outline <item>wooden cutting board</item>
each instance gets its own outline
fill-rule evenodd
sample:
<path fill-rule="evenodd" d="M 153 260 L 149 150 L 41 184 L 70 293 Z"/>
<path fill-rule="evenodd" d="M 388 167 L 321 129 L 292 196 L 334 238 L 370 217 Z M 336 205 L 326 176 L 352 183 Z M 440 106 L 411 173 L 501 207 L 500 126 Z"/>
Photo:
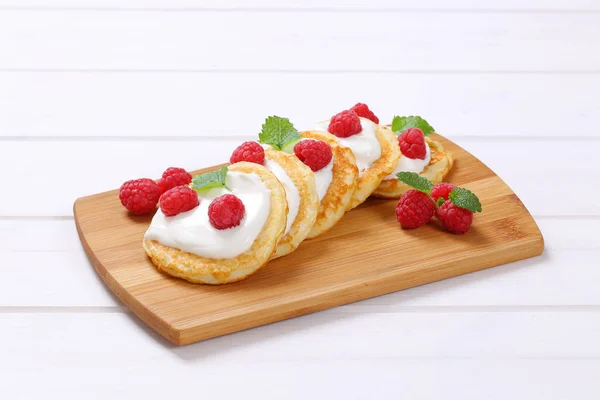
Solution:
<path fill-rule="evenodd" d="M 482 202 L 483 212 L 476 215 L 471 229 L 466 235 L 454 235 L 446 232 L 435 222 L 415 230 L 402 230 L 395 218 L 395 200 L 371 199 L 346 215 L 331 231 L 320 237 L 306 241 L 292 254 L 271 262 L 245 281 L 222 286 L 195 285 L 158 272 L 141 247 L 142 238 L 152 217 L 131 217 L 120 204 L 116 190 L 77 199 L 74 206 L 75 221 L 84 248 L 94 267 L 105 283 L 139 318 L 173 343 L 182 345 L 388 293 L 539 255 L 543 252 L 543 239 L 535 222 L 519 199 L 504 182 L 476 158 L 446 139 L 434 136 L 455 154 L 456 164 L 447 181 L 466 187 L 476 193 Z"/>

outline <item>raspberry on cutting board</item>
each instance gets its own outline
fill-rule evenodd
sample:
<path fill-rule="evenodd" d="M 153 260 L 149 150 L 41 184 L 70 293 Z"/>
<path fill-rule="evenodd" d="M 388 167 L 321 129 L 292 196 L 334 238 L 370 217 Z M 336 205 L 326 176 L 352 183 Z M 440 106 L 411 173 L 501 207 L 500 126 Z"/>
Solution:
<path fill-rule="evenodd" d="M 461 234 L 468 231 L 472 223 L 473 217 L 473 213 L 467 209 L 456 206 L 451 200 L 447 200 L 437 209 L 437 215 L 449 231 L 454 233 Z"/>
<path fill-rule="evenodd" d="M 398 220 L 403 228 L 412 229 L 422 226 L 429 222 L 434 215 L 436 210 L 435 205 L 431 198 L 426 193 L 413 189 L 411 189 L 404 193 L 401 197 L 396 207 L 396 216 Z"/>
<path fill-rule="evenodd" d="M 424 225 L 433 215 L 429 216 L 430 206 L 449 232 L 460 234 L 467 232 L 472 224 L 473 213 L 482 211 L 481 203 L 477 196 L 469 190 L 445 183 L 435 185 L 427 179 L 414 172 L 399 172 L 396 177 L 401 181 L 414 189 L 407 191 L 401 198 L 396 209 L 396 214 L 399 222 L 405 227 L 410 228 Z"/>
<path fill-rule="evenodd" d="M 448 197 L 450 193 L 456 186 L 452 184 L 442 182 L 437 184 L 431 189 L 431 193 L 430 194 L 434 201 L 437 202 L 440 197 L 448 201 Z"/>
<path fill-rule="evenodd" d="M 119 193 L 119 199 L 124 207 L 133 214 L 137 215 L 141 215 L 149 213 L 155 209 L 161 194 L 161 190 L 155 181 L 147 178 L 126 181 L 121 187 Z"/>
<path fill-rule="evenodd" d="M 298 158 L 301 161 L 306 165 L 310 167 L 313 172 L 319 171 L 330 163 L 332 158 L 332 151 L 330 146 L 325 142 L 317 140 L 303 140 L 294 145 L 294 153 Z"/>
<path fill-rule="evenodd" d="M 208 209 L 209 221 L 214 228 L 221 230 L 232 228 L 240 225 L 245 213 L 245 207 L 242 201 L 236 196 L 232 194 L 225 194 L 214 199 Z"/>

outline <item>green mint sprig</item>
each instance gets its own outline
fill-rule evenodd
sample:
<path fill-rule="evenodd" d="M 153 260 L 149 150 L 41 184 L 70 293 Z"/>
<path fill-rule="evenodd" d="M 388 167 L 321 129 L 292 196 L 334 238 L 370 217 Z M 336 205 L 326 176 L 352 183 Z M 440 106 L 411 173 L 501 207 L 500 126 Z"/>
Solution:
<path fill-rule="evenodd" d="M 400 134 L 411 128 L 417 128 L 421 130 L 425 137 L 435 132 L 435 129 L 424 119 L 419 116 L 394 116 L 392 123 L 392 130 L 397 133 Z"/>
<path fill-rule="evenodd" d="M 459 207 L 464 208 L 472 212 L 482 212 L 482 207 L 480 201 L 476 195 L 470 191 L 464 188 L 456 187 L 450 192 L 449 197 L 452 203 Z"/>
<path fill-rule="evenodd" d="M 295 128 L 288 118 L 284 118 L 276 116 L 268 116 L 266 119 L 259 134 L 259 142 L 263 144 L 267 144 L 278 150 L 282 150 L 287 144 L 301 139 L 301 136 Z"/>
<path fill-rule="evenodd" d="M 204 191 L 216 188 L 225 188 L 228 190 L 230 190 L 225 183 L 228 170 L 227 165 L 217 170 L 209 172 L 193 177 L 192 182 L 192 189 L 198 192 Z"/>
<path fill-rule="evenodd" d="M 404 183 L 411 187 L 428 195 L 438 208 L 444 203 L 445 199 L 442 197 L 438 198 L 437 202 L 433 200 L 430 195 L 434 185 L 432 182 L 416 173 L 412 172 L 401 172 L 396 174 L 397 178 Z M 449 200 L 455 205 L 473 212 L 482 212 L 481 202 L 475 194 L 465 188 L 456 187 L 449 194 Z"/>
<path fill-rule="evenodd" d="M 412 172 L 400 172 L 395 176 L 401 181 L 413 188 L 429 195 L 434 186 L 432 182 L 416 173 Z"/>

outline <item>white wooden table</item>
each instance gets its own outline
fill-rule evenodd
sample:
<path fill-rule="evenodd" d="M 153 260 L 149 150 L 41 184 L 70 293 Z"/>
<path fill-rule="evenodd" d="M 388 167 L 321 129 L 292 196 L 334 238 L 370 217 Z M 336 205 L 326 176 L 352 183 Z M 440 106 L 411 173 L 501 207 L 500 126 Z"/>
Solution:
<path fill-rule="evenodd" d="M 598 399 L 600 395 L 600 150 L 600 2 L 593 0 L 420 0 L 292 0 L 230 0 L 0 0 L 0 272 L 0 399 L 138 399 L 190 395 L 200 398 L 323 399 Z M 224 161 L 239 142 L 256 134 L 265 115 L 284 115 L 304 127 L 358 101 L 369 103 L 384 121 L 396 114 L 422 114 L 441 132 L 480 158 L 508 182 L 534 215 L 546 239 L 546 252 L 540 257 L 180 348 L 173 347 L 144 326 L 105 289 L 81 250 L 72 219 L 72 202 L 80 196 L 114 188 L 127 178 L 156 177 L 171 164 L 193 169 Z"/>

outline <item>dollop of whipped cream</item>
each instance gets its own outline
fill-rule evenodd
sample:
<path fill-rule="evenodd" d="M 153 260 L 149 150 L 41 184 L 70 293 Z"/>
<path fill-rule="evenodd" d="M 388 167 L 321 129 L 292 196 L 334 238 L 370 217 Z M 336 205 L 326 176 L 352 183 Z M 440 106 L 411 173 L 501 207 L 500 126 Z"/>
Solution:
<path fill-rule="evenodd" d="M 284 235 L 288 233 L 299 212 L 300 198 L 299 190 L 293 181 L 284 169 L 276 161 L 265 158 L 265 167 L 271 171 L 280 182 L 284 188 L 288 205 L 288 210 L 286 228 Z"/>
<path fill-rule="evenodd" d="M 318 194 L 319 202 L 324 198 L 331 184 L 333 175 L 332 170 L 334 162 L 333 156 L 331 161 L 323 168 L 321 170 L 314 172 L 317 194 Z"/>
<path fill-rule="evenodd" d="M 257 174 L 251 174 L 229 171 L 226 178 L 226 185 L 230 188 L 231 192 L 224 188 L 215 188 L 199 195 L 200 205 L 194 209 L 168 218 L 158 209 L 145 235 L 145 239 L 154 240 L 166 246 L 176 248 L 203 257 L 215 259 L 224 259 L 233 258 L 249 250 L 265 225 L 270 212 L 270 191 Z M 231 193 L 237 196 L 243 203 L 245 207 L 245 214 L 239 226 L 233 228 L 222 230 L 215 229 L 210 223 L 208 215 L 208 208 L 213 199 L 227 193 Z"/>
<path fill-rule="evenodd" d="M 364 171 L 372 166 L 373 162 L 380 158 L 381 154 L 381 147 L 376 135 L 377 124 L 366 118 L 360 117 L 360 120 L 362 129 L 360 133 L 344 138 L 335 137 L 343 145 L 350 148 L 353 152 L 356 158 L 356 162 L 359 172 L 359 178 L 364 172 Z M 317 130 L 328 131 L 330 120 L 317 123 Z"/>
<path fill-rule="evenodd" d="M 384 180 L 397 179 L 396 174 L 400 172 L 410 172 L 421 173 L 428 166 L 431 159 L 431 150 L 427 142 L 425 142 L 426 150 L 426 154 L 424 159 L 412 159 L 407 157 L 403 155 L 400 156 L 394 169 L 391 174 L 385 177 Z"/>

